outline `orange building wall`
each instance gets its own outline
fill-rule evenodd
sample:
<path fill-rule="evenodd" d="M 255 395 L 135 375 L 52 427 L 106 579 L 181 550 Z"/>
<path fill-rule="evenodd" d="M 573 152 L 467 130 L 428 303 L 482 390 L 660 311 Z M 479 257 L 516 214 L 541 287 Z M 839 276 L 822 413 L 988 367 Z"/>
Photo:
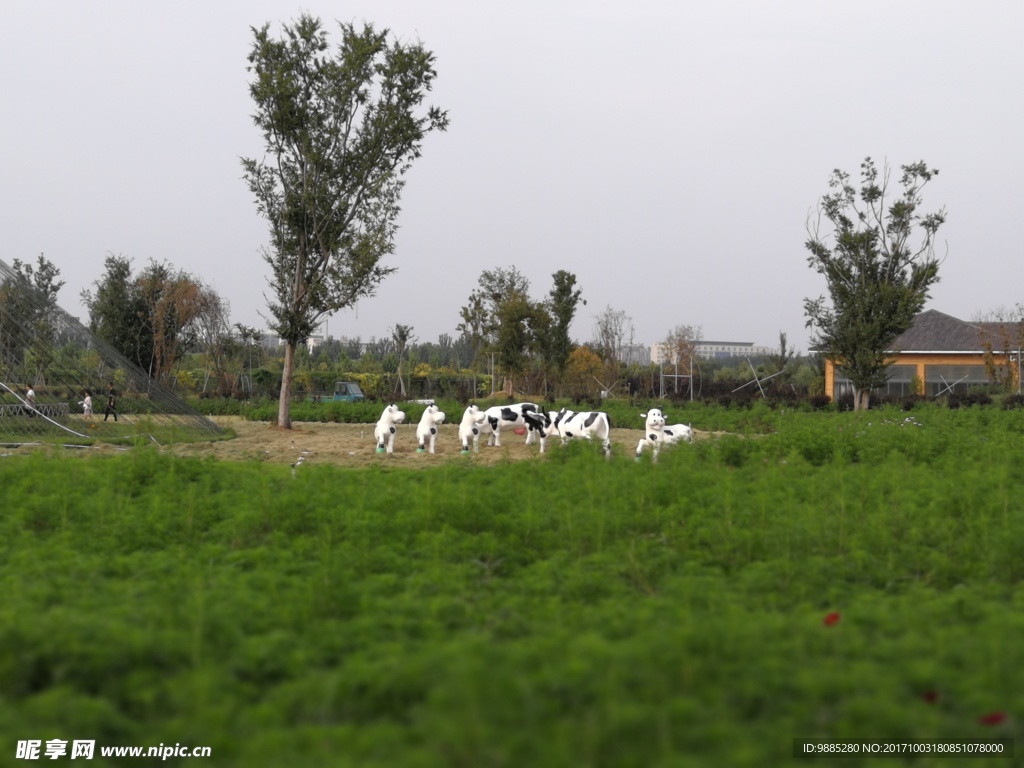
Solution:
<path fill-rule="evenodd" d="M 897 355 L 887 361 L 899 365 L 914 365 L 917 369 L 917 378 L 923 384 L 925 380 L 925 367 L 929 365 L 984 365 L 984 357 L 981 353 L 973 354 L 945 354 L 920 353 Z M 835 372 L 833 362 L 829 359 L 825 360 L 825 393 L 834 401 Z M 992 356 L 999 365 L 1005 363 L 1006 355 L 996 353 Z M 1016 380 L 1016 369 L 1011 374 Z"/>

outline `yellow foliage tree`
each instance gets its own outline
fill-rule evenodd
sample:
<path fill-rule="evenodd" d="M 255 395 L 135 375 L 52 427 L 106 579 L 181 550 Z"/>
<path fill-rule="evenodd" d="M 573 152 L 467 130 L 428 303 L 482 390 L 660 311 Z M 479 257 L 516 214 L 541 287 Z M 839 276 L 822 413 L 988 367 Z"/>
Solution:
<path fill-rule="evenodd" d="M 602 362 L 600 357 L 584 344 L 572 351 L 569 355 L 565 370 L 565 382 L 573 398 L 595 396 L 600 388 L 597 377 L 602 370 Z"/>

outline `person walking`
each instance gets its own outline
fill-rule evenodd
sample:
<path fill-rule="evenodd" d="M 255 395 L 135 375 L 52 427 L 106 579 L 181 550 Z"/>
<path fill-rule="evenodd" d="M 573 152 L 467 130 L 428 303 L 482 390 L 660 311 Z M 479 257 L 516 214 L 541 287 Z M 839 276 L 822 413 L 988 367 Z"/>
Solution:
<path fill-rule="evenodd" d="M 83 408 L 84 419 L 88 419 L 92 417 L 92 402 L 91 393 L 86 389 L 84 399 L 79 403 Z"/>
<path fill-rule="evenodd" d="M 32 417 L 36 415 L 36 409 L 35 392 L 30 384 L 27 390 L 25 399 L 28 406 L 28 416 Z"/>
<path fill-rule="evenodd" d="M 116 395 L 112 384 L 108 387 L 104 416 L 104 422 L 108 420 L 109 415 L 113 414 L 116 423 L 118 420 L 118 416 L 116 408 Z"/>

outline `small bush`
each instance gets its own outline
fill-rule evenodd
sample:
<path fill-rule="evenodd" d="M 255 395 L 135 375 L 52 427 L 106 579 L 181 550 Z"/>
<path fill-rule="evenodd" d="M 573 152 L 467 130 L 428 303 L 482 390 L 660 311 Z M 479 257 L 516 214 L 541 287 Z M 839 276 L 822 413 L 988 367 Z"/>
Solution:
<path fill-rule="evenodd" d="M 823 394 L 817 394 L 810 397 L 808 401 L 813 410 L 824 410 L 830 407 L 832 402 L 830 396 Z"/>
<path fill-rule="evenodd" d="M 1012 394 L 1003 398 L 1002 403 L 1002 408 L 1008 410 L 1024 407 L 1024 396 L 1017 394 Z"/>

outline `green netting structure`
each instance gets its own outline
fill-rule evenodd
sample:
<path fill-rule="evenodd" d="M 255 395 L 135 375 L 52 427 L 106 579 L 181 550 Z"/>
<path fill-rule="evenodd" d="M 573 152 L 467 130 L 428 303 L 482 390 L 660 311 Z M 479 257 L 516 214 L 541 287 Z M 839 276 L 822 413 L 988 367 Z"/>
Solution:
<path fill-rule="evenodd" d="M 0 259 L 0 443 L 13 445 L 31 443 L 93 444 L 98 441 L 112 442 L 143 437 L 161 443 L 207 440 L 223 434 L 221 429 L 147 374 L 37 290 L 25 278 Z M 92 400 L 92 417 L 84 412 L 87 394 Z M 114 397 L 114 410 L 106 413 L 111 392 Z"/>

